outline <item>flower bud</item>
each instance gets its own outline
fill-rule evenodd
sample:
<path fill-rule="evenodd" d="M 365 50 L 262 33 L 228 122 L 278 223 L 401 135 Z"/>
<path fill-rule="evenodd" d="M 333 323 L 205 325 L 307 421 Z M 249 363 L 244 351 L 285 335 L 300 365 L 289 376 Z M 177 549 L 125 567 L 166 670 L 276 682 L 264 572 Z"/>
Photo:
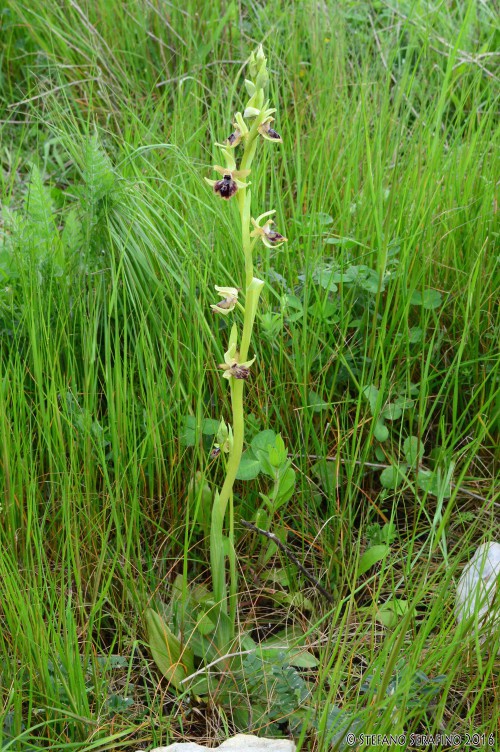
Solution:
<path fill-rule="evenodd" d="M 218 431 L 216 437 L 216 442 L 213 448 L 218 448 L 220 452 L 228 453 L 232 450 L 233 444 L 233 434 L 232 427 L 225 424 L 225 423 L 222 419 L 220 422 Z"/>
<path fill-rule="evenodd" d="M 249 106 L 245 109 L 244 113 L 244 117 L 248 118 L 252 117 L 256 117 L 260 114 L 260 110 L 254 107 Z"/>
<path fill-rule="evenodd" d="M 256 82 L 255 84 L 257 89 L 265 89 L 268 84 L 269 80 L 269 76 L 267 70 L 264 66 L 259 72 L 256 78 Z"/>
<path fill-rule="evenodd" d="M 251 80 L 247 79 L 245 79 L 245 87 L 249 97 L 251 97 L 255 94 L 256 90 L 256 86 L 255 85 Z"/>
<path fill-rule="evenodd" d="M 255 78 L 258 72 L 258 69 L 254 52 L 252 52 L 249 59 L 248 64 L 248 66 L 251 78 Z"/>
<path fill-rule="evenodd" d="M 262 67 L 266 65 L 266 57 L 265 57 L 262 44 L 259 44 L 255 58 L 258 69 L 261 70 Z"/>

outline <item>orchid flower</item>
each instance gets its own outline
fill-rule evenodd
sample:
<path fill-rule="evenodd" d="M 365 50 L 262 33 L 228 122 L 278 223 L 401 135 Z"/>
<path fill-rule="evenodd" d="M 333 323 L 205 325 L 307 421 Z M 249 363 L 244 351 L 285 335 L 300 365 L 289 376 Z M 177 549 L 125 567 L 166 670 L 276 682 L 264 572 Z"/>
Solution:
<path fill-rule="evenodd" d="M 247 380 L 250 374 L 250 366 L 255 362 L 255 357 L 252 359 L 243 363 L 239 363 L 239 354 L 237 350 L 237 346 L 236 341 L 230 341 L 229 347 L 225 355 L 223 364 L 219 364 L 218 367 L 224 371 L 223 377 L 229 380 L 231 378 Z"/>
<path fill-rule="evenodd" d="M 278 247 L 288 239 L 278 232 L 271 229 L 271 225 L 274 223 L 272 219 L 268 219 L 262 226 L 262 220 L 275 214 L 275 209 L 262 214 L 257 217 L 257 220 L 250 218 L 254 229 L 250 234 L 251 237 L 260 237 L 265 246 L 269 248 L 274 248 Z"/>
<path fill-rule="evenodd" d="M 222 180 L 213 180 L 205 178 L 206 182 L 213 187 L 214 191 L 223 199 L 228 200 L 241 188 L 247 187 L 249 184 L 242 181 L 241 179 L 246 177 L 250 174 L 250 170 L 237 170 L 234 158 L 230 150 L 225 146 L 220 146 L 226 160 L 226 168 L 216 165 L 212 168 L 223 176 Z"/>
<path fill-rule="evenodd" d="M 229 314 L 235 307 L 238 301 L 238 289 L 233 287 L 221 287 L 216 285 L 215 289 L 224 299 L 215 304 L 211 304 L 212 311 L 225 315 Z"/>
<path fill-rule="evenodd" d="M 274 119 L 273 117 L 269 117 L 259 126 L 258 130 L 260 134 L 264 139 L 272 141 L 276 143 L 282 143 L 282 139 L 280 135 L 269 125 Z"/>

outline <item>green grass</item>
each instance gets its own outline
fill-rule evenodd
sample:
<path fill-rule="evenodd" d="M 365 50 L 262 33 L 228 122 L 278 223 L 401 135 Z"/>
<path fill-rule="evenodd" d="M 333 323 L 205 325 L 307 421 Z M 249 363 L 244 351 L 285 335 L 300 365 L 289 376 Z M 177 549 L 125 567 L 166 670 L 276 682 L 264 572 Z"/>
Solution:
<path fill-rule="evenodd" d="M 204 185 L 219 141 L 231 133 L 231 115 L 240 105 L 243 65 L 258 42 L 265 43 L 282 147 L 265 149 L 252 175 L 254 215 L 274 206 L 288 245 L 261 253 L 256 265 L 266 282 L 254 346 L 259 366 L 246 394 L 254 432 L 267 427 L 282 433 L 298 474 L 297 493 L 272 524 L 287 534 L 287 545 L 335 596 L 332 608 L 284 555 L 258 556 L 266 541 L 241 528 L 239 518 L 251 519 L 265 485 L 260 479 L 236 487 L 236 527 L 240 581 L 240 629 L 262 637 L 283 628 L 302 637 L 319 666 L 294 673 L 311 691 L 293 733 L 302 750 L 343 749 L 331 743 L 334 706 L 359 721 L 358 733 L 497 733 L 499 645 L 482 646 L 457 628 L 453 613 L 455 581 L 479 542 L 500 538 L 498 467 L 500 400 L 498 288 L 498 61 L 494 11 L 485 3 L 252 2 L 118 3 L 3 0 L 0 66 L 2 245 L 0 252 L 0 470 L 4 491 L 0 516 L 0 701 L 4 750 L 137 750 L 184 739 L 217 741 L 234 730 L 287 734 L 289 719 L 277 693 L 285 686 L 267 666 L 258 703 L 253 700 L 251 675 L 235 676 L 230 702 L 222 681 L 205 703 L 176 695 L 153 663 L 145 629 L 144 609 L 167 601 L 175 574 L 208 586 L 208 542 L 202 533 L 200 501 L 187 491 L 196 470 L 215 488 L 224 476 L 201 432 L 203 418 L 229 418 L 229 397 L 217 371 L 227 340 L 226 322 L 212 315 L 213 284 L 241 286 L 236 206 L 219 202 Z M 401 464 L 407 437 L 416 436 L 435 487 L 426 491 L 411 467 L 396 488 L 383 487 L 380 466 Z M 359 575 L 360 562 L 375 528 L 390 521 L 395 531 L 386 557 Z M 408 399 L 400 417 L 385 419 L 389 437 L 381 443 L 374 434 L 379 416 L 399 397 Z M 376 619 L 380 605 L 396 597 L 408 608 L 386 627 Z M 182 441 L 186 416 L 195 416 L 198 428 L 194 447 Z M 268 727 L 267 705 L 284 709 L 282 726 Z M 420 670 L 437 691 L 429 698 L 415 686 Z M 362 391 L 371 385 L 380 391 L 372 407 Z M 241 707 L 254 710 L 241 726 Z"/>

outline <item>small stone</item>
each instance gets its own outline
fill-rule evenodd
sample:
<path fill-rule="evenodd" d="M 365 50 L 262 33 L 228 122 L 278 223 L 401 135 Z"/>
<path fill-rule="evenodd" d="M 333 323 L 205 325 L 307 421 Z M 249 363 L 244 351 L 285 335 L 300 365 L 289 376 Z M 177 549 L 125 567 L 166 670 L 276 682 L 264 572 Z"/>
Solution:
<path fill-rule="evenodd" d="M 478 630 L 481 642 L 487 639 L 497 640 L 500 636 L 500 605 L 498 597 L 495 597 L 500 581 L 500 543 L 495 542 L 481 544 L 463 570 L 457 587 L 455 612 L 458 623 L 474 617 L 473 628 Z M 500 646 L 497 651 L 500 655 Z"/>
<path fill-rule="evenodd" d="M 272 739 L 260 738 L 253 735 L 240 734 L 225 741 L 218 747 L 214 749 L 212 747 L 212 752 L 241 752 L 294 752 L 295 746 L 293 741 L 281 739 Z M 166 747 L 157 747 L 149 752 L 207 752 L 209 748 L 190 742 L 176 742 Z M 145 752 L 140 750 L 137 752 Z"/>

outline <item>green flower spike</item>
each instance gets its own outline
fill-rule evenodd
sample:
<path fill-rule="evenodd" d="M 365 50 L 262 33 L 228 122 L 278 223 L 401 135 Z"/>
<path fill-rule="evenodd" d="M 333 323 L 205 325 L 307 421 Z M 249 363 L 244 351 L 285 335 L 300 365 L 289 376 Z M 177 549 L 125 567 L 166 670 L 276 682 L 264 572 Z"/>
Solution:
<path fill-rule="evenodd" d="M 252 53 L 249 59 L 249 71 L 252 79 L 256 79 L 255 83 L 257 89 L 266 87 L 269 79 L 267 69 L 267 60 L 264 54 L 262 45 L 260 45 L 256 53 Z"/>
<path fill-rule="evenodd" d="M 211 304 L 212 311 L 225 315 L 229 314 L 235 307 L 238 301 L 238 294 L 239 290 L 237 288 L 229 287 L 221 287 L 216 285 L 215 289 L 224 299 L 216 304 Z"/>
<path fill-rule="evenodd" d="M 250 170 L 237 170 L 234 158 L 230 150 L 224 146 L 220 146 L 226 160 L 227 166 L 223 167 L 216 165 L 212 168 L 223 176 L 222 180 L 212 180 L 205 178 L 206 182 L 213 187 L 214 191 L 223 199 L 228 200 L 241 188 L 247 187 L 249 184 L 241 181 L 241 179 L 246 177 L 250 174 Z"/>
<path fill-rule="evenodd" d="M 269 248 L 274 248 L 278 247 L 288 240 L 288 239 L 276 231 L 271 229 L 271 225 L 273 224 L 273 220 L 269 219 L 262 225 L 261 224 L 262 220 L 276 213 L 275 210 L 271 210 L 260 215 L 257 220 L 251 219 L 254 229 L 250 234 L 251 237 L 260 237 L 265 246 Z"/>

